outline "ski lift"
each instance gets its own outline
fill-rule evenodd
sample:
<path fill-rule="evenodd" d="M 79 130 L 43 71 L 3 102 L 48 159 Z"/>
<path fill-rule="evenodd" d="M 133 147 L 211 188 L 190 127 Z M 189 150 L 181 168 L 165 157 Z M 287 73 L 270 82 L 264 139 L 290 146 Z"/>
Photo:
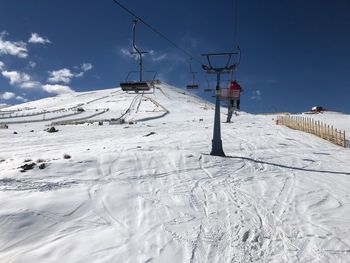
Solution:
<path fill-rule="evenodd" d="M 139 80 L 130 81 L 128 80 L 131 73 L 135 73 L 136 72 L 134 71 L 129 72 L 126 78 L 126 82 L 121 82 L 120 85 L 122 90 L 128 92 L 133 92 L 137 93 L 142 90 L 142 92 L 151 90 L 152 87 L 154 92 L 155 77 L 156 75 L 156 72 L 152 80 L 143 80 L 143 73 L 146 72 L 151 72 L 149 71 L 143 71 L 143 54 L 149 53 L 144 51 L 140 51 L 137 47 L 135 43 L 136 25 L 138 21 L 139 20 L 133 20 L 133 30 L 132 41 L 133 49 L 136 51 L 130 53 L 133 54 L 138 55 L 139 65 L 139 71 L 135 71 L 138 72 L 139 74 Z M 155 71 L 150 71 L 153 72 Z"/>
<path fill-rule="evenodd" d="M 198 89 L 199 87 L 198 82 L 195 82 L 195 75 L 197 72 L 192 71 L 191 62 L 190 60 L 190 73 L 192 76 L 192 83 L 191 83 L 187 85 L 186 86 L 187 89 L 191 90 Z"/>
<path fill-rule="evenodd" d="M 229 101 L 239 101 L 243 89 L 242 88 L 235 79 L 234 74 L 235 71 L 237 66 L 239 65 L 240 61 L 241 52 L 239 46 L 237 46 L 237 62 L 235 65 L 235 67 L 230 70 L 230 79 L 227 88 L 221 88 L 220 91 L 220 95 L 219 93 L 220 100 Z"/>
<path fill-rule="evenodd" d="M 210 88 L 210 84 L 208 79 L 206 77 L 207 87 L 208 88 L 204 88 L 204 92 L 211 92 L 212 90 L 212 88 Z"/>

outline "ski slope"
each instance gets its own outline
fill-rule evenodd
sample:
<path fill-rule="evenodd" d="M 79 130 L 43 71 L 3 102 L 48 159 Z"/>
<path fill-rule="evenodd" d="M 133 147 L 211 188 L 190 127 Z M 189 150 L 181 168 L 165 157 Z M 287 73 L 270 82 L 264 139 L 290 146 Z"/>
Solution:
<path fill-rule="evenodd" d="M 87 111 L 109 108 L 106 112 L 91 118 L 87 117 L 81 125 L 60 125 L 58 133 L 48 133 L 44 130 L 51 122 L 47 121 L 10 124 L 8 130 L 0 130 L 0 262 L 350 262 L 350 256 L 350 151 L 311 135 L 274 124 L 273 116 L 254 115 L 243 112 L 233 118 L 233 123 L 222 123 L 222 139 L 226 158 L 210 156 L 214 110 L 211 104 L 171 86 L 164 84 L 158 86 L 154 94 L 126 94 L 118 88 L 57 96 L 3 109 L 7 111 L 21 109 L 52 110 L 82 107 Z M 25 163 L 36 162 L 34 169 L 21 173 L 18 168 Z M 124 118 L 125 124 L 113 125 L 111 119 Z M 38 169 L 40 163 L 46 163 L 46 169 Z M 104 126 L 95 125 L 95 121 L 103 121 Z M 349 118 L 340 114 L 331 118 Z M 64 154 L 70 154 L 70 159 L 63 158 Z M 222 122 L 226 112 L 222 108 Z"/>

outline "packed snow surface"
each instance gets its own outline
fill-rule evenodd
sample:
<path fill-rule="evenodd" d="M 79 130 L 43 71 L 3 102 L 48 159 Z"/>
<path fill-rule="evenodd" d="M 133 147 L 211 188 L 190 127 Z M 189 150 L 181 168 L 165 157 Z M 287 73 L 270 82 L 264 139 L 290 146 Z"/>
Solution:
<path fill-rule="evenodd" d="M 9 129 L 0 129 L 0 262 L 223 262 L 350 262 L 350 150 L 332 144 L 313 135 L 275 125 L 273 116 L 252 115 L 242 112 L 233 118 L 233 123 L 222 123 L 222 135 L 223 147 L 227 157 L 210 156 L 214 111 L 212 105 L 171 86 L 163 84 L 158 86 L 154 94 L 129 94 L 122 92 L 119 88 L 58 96 L 3 109 L 6 114 L 0 115 L 0 122 L 9 122 Z M 58 132 L 49 133 L 45 130 L 50 122 L 65 120 L 57 126 Z M 52 121 L 40 117 L 44 113 L 59 118 Z M 347 115 L 333 114 L 332 118 L 350 119 Z M 9 121 L 21 118 L 26 121 L 16 124 Z M 34 169 L 18 168 L 26 164 Z M 85 112 L 78 112 L 77 107 L 82 107 Z M 79 119 L 78 125 L 69 124 Z M 226 112 L 222 109 L 222 122 Z"/>

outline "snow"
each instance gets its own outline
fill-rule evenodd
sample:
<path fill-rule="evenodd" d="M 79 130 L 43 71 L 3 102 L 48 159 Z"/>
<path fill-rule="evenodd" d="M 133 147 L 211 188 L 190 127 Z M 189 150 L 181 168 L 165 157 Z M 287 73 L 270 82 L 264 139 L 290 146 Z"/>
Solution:
<path fill-rule="evenodd" d="M 346 132 L 346 134 L 350 135 L 350 115 L 343 114 L 338 112 L 327 111 L 316 114 L 310 114 L 312 115 L 307 114 L 304 114 L 305 117 L 309 117 L 316 120 L 321 121 L 326 124 L 328 125 L 332 125 L 339 130 L 339 129 Z"/>
<path fill-rule="evenodd" d="M 58 133 L 48 133 L 44 130 L 50 121 L 10 124 L 9 129 L 0 131 L 0 262 L 350 262 L 350 204 L 349 192 L 350 186 L 349 151 L 312 135 L 275 125 L 272 116 L 254 115 L 242 112 L 233 118 L 233 123 L 222 123 L 222 139 L 226 158 L 210 156 L 214 112 L 212 104 L 163 83 L 151 94 L 126 94 L 118 88 L 84 93 L 68 94 L 10 107 L 5 111 L 29 108 L 46 111 L 81 106 L 87 111 L 110 108 L 105 113 L 86 120 L 89 124 L 56 126 Z M 125 118 L 126 124 L 97 126 L 89 123 L 121 117 Z M 35 168 L 22 173 L 18 169 L 25 161 L 38 163 Z M 340 123 L 348 115 L 336 114 L 329 118 Z M 37 168 L 41 162 L 47 164 L 45 169 Z M 63 158 L 63 154 L 70 154 L 70 159 Z M 226 112 L 222 108 L 222 122 Z"/>

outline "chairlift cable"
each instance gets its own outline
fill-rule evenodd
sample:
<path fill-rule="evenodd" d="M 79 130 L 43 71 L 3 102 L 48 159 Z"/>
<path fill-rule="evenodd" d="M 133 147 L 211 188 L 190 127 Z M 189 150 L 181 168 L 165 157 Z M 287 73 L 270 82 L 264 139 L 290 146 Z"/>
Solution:
<path fill-rule="evenodd" d="M 237 41 L 238 27 L 238 0 L 233 0 L 234 2 L 234 22 L 233 20 L 234 24 L 234 45 L 238 45 Z"/>
<path fill-rule="evenodd" d="M 178 46 L 175 42 L 170 39 L 165 35 L 154 27 L 145 21 L 140 17 L 137 15 L 132 11 L 122 4 L 117 0 L 113 0 L 114 3 L 116 4 L 132 16 L 136 18 L 137 19 L 154 32 L 160 36 L 168 42 L 177 49 L 190 58 L 194 60 L 201 65 L 203 64 L 200 60 L 196 59 L 193 55 L 184 49 Z"/>

